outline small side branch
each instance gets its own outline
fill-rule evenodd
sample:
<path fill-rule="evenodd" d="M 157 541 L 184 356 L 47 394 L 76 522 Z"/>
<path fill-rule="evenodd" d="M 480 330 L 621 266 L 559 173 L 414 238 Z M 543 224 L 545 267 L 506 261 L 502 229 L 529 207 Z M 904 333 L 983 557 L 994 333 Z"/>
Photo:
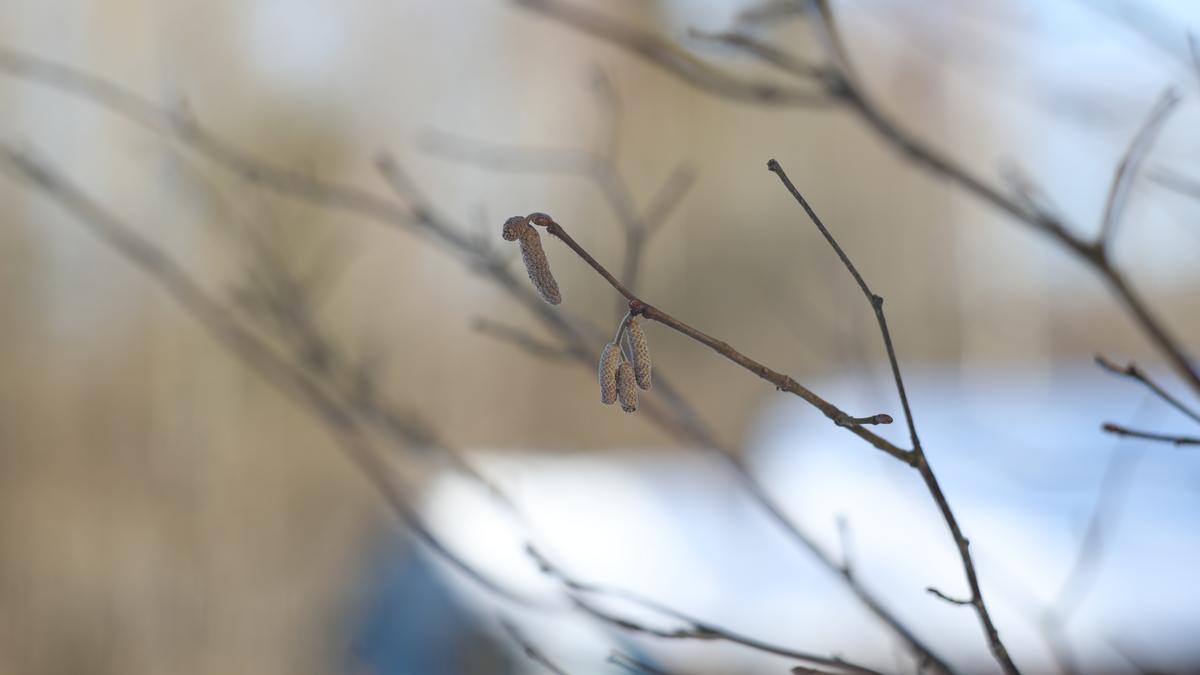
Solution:
<path fill-rule="evenodd" d="M 1168 434 L 1134 429 L 1114 423 L 1104 423 L 1101 428 L 1106 432 L 1119 436 L 1172 444 L 1176 446 L 1200 446 L 1200 437 Z"/>
<path fill-rule="evenodd" d="M 1122 367 L 1102 355 L 1095 355 L 1095 363 L 1105 371 L 1121 376 L 1129 378 L 1139 382 L 1168 404 L 1196 422 L 1200 424 L 1200 413 L 1184 404 L 1181 400 L 1171 394 L 1151 378 L 1132 361 Z"/>
<path fill-rule="evenodd" d="M 501 621 L 501 625 L 512 641 L 518 645 L 527 658 L 541 666 L 546 670 L 555 675 L 568 675 L 567 671 L 558 666 L 535 645 L 527 639 L 514 623 L 506 619 Z"/>

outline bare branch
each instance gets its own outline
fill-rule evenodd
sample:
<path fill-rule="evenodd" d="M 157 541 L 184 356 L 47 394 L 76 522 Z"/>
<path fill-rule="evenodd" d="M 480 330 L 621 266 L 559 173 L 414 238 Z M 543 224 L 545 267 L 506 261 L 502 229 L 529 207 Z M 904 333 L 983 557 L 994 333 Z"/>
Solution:
<path fill-rule="evenodd" d="M 645 224 L 649 236 L 664 224 L 690 191 L 695 182 L 697 176 L 695 168 L 688 162 L 680 162 L 672 171 L 656 193 L 651 197 L 641 216 L 641 222 Z"/>
<path fill-rule="evenodd" d="M 1123 214 L 1135 180 L 1171 112 L 1176 109 L 1181 97 L 1173 87 L 1168 87 L 1155 104 L 1141 127 L 1131 142 L 1114 175 L 1107 198 L 1097 243 L 1102 250 L 1107 250 L 1113 239 L 1116 228 Z"/>
<path fill-rule="evenodd" d="M 1110 422 L 1102 425 L 1103 431 L 1123 437 L 1129 437 L 1158 442 L 1170 443 L 1176 446 L 1200 446 L 1200 437 L 1194 437 L 1153 432 L 1133 429 Z"/>
<path fill-rule="evenodd" d="M 919 472 L 953 536 L 971 592 L 971 597 L 966 603 L 974 608 L 985 634 L 989 647 L 997 661 L 1007 673 L 1014 674 L 1019 672 L 1002 641 L 985 603 L 977 577 L 977 573 L 969 548 L 969 542 L 963 534 L 955 516 L 925 455 L 916 428 L 893 343 L 883 309 L 883 298 L 873 292 L 857 269 L 805 198 L 796 188 L 778 162 L 772 159 L 768 163 L 768 168 L 777 175 L 783 184 L 830 245 L 853 278 L 874 311 L 892 372 L 896 390 L 901 402 L 913 446 L 908 455 L 916 461 L 907 462 Z M 932 587 L 930 591 L 946 599 Z"/>
<path fill-rule="evenodd" d="M 630 632 L 639 633 L 662 639 L 720 641 L 743 646 L 764 653 L 866 675 L 878 675 L 876 670 L 835 657 L 828 657 L 792 649 L 758 640 L 700 620 L 632 592 L 580 581 L 567 574 L 534 547 L 529 547 L 528 552 L 546 574 L 559 581 L 572 592 L 577 607 L 600 621 Z M 663 629 L 617 617 L 590 601 L 589 596 L 629 602 L 683 624 L 681 628 Z"/>
<path fill-rule="evenodd" d="M 476 318 L 471 325 L 472 329 L 479 333 L 513 345 L 536 357 L 552 361 L 570 360 L 572 356 L 568 351 L 548 343 L 517 327 L 483 318 Z"/>
<path fill-rule="evenodd" d="M 630 312 L 642 315 L 705 345 L 736 364 L 773 384 L 778 390 L 797 395 L 836 423 L 841 421 L 843 426 L 875 447 L 911 466 L 916 460 L 914 454 L 899 447 L 857 424 L 844 425 L 845 421 L 856 419 L 789 376 L 774 370 L 740 352 L 727 343 L 706 334 L 642 300 L 617 279 L 566 232 L 561 225 L 554 221 L 536 222 L 531 218 L 530 222 L 546 228 L 547 232 L 562 241 L 595 270 L 616 290 L 629 301 Z M 882 417 L 876 416 L 877 420 L 882 421 Z"/>
<path fill-rule="evenodd" d="M 972 599 L 963 599 L 950 596 L 944 593 L 936 588 L 931 586 L 926 588 L 926 591 L 944 601 L 954 605 L 967 606 L 974 604 Z"/>
<path fill-rule="evenodd" d="M 1108 372 L 1135 380 L 1143 385 L 1164 401 L 1185 415 L 1200 424 L 1200 413 L 1190 408 L 1155 382 L 1133 362 L 1129 362 L 1123 368 L 1101 355 L 1096 355 L 1095 360 L 1096 364 Z"/>
<path fill-rule="evenodd" d="M 547 657 L 539 648 L 532 644 L 512 622 L 507 620 L 502 620 L 501 625 L 510 638 L 519 646 L 527 658 L 536 663 L 555 675 L 568 675 L 567 671 L 563 670 Z"/>

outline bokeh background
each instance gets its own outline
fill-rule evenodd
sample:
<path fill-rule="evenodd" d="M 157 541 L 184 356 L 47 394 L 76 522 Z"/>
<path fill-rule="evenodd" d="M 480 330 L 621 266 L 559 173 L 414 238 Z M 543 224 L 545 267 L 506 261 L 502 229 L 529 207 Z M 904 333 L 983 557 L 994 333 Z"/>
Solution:
<path fill-rule="evenodd" d="M 1069 611 L 1065 631 L 1083 672 L 1193 671 L 1199 666 L 1200 462 L 1192 451 L 1103 435 L 1103 420 L 1188 433 L 1188 421 L 1136 386 L 1091 366 L 1094 353 L 1137 362 L 1182 396 L 1188 395 L 1099 280 L 1056 244 L 921 170 L 846 112 L 721 101 L 618 48 L 500 0 L 3 0 L 0 4 L 0 138 L 59 171 L 177 263 L 252 332 L 309 366 L 331 361 L 407 417 L 396 424 L 467 453 L 511 493 L 549 544 L 585 578 L 635 589 L 723 625 L 805 650 L 857 659 L 887 672 L 911 672 L 913 664 L 835 579 L 779 535 L 711 454 L 666 433 L 648 417 L 598 405 L 594 375 L 568 359 L 538 316 L 436 239 L 270 190 L 179 142 L 166 124 L 141 125 L 45 78 L 20 74 L 10 51 L 80 69 L 197 121 L 224 144 L 295 171 L 396 200 L 374 162 L 390 152 L 453 230 L 505 250 L 498 227 L 508 215 L 546 210 L 613 269 L 627 252 L 619 213 L 587 176 L 530 169 L 497 148 L 607 153 L 639 213 L 670 179 L 691 186 L 645 246 L 637 288 L 649 301 L 805 383 L 851 411 L 900 413 L 870 307 L 764 163 L 777 157 L 883 296 L 930 456 L 978 554 L 986 592 L 1018 662 L 1034 673 L 1063 667 L 1047 646 L 1046 609 Z M 0 207 L 0 673 L 540 673 L 497 624 L 506 615 L 571 672 L 620 672 L 605 660 L 614 647 L 680 672 L 786 672 L 795 662 L 705 643 L 663 642 L 613 631 L 581 616 L 522 611 L 486 595 L 415 543 L 313 413 L 245 367 L 148 275 L 5 167 Z M 1154 176 L 1200 176 L 1196 69 L 1187 45 L 1200 13 L 1188 0 L 1040 2 L 1016 0 L 839 0 L 835 4 L 855 66 L 875 99 L 903 126 L 1001 188 L 1016 170 L 1038 185 L 1057 211 L 1094 232 L 1117 164 L 1160 93 L 1173 84 L 1183 97 L 1135 184 L 1114 257 L 1185 347 L 1200 352 L 1200 204 Z M 944 528 L 912 473 L 697 344 L 651 326 L 656 365 L 684 392 L 719 442 L 741 454 L 775 497 L 831 551 L 849 550 L 864 581 L 965 671 L 994 670 L 972 615 L 924 592 L 965 588 Z M 519 533 L 422 443 L 371 439 L 435 531 L 476 565 L 541 594 L 552 587 L 522 553 Z M 763 5 L 732 0 L 574 1 L 679 44 L 738 75 L 780 79 L 772 70 L 692 33 L 738 28 L 814 58 L 820 53 L 802 16 L 754 21 Z M 547 243 L 568 316 L 608 332 L 618 321 L 616 294 L 560 245 Z M 302 298 L 304 326 L 272 318 L 252 291 L 284 285 Z M 539 355 L 496 333 L 497 324 L 552 349 Z M 325 338 L 316 357 L 293 339 L 308 329 Z M 904 443 L 902 424 L 882 433 Z"/>

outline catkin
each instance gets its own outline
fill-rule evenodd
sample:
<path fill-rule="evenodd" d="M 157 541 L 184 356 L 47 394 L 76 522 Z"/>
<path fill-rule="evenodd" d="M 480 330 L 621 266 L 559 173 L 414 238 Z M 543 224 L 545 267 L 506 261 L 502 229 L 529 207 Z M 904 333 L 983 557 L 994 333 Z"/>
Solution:
<path fill-rule="evenodd" d="M 628 362 L 622 362 L 618 369 L 616 380 L 617 382 L 618 397 L 622 408 L 625 412 L 633 412 L 637 410 L 638 404 L 638 391 L 633 366 Z"/>
<path fill-rule="evenodd" d="M 617 375 L 622 359 L 620 347 L 615 343 L 608 343 L 602 352 L 599 363 L 599 380 L 601 395 L 601 402 L 607 405 L 615 403 L 618 397 Z"/>
<path fill-rule="evenodd" d="M 526 225 L 526 229 L 520 232 L 518 241 L 524 263 L 531 281 L 544 300 L 550 304 L 561 304 L 561 296 L 558 285 L 551 272 L 547 257 L 542 247 L 539 233 L 531 226 Z"/>
<path fill-rule="evenodd" d="M 527 218 L 520 216 L 514 216 L 507 219 L 504 224 L 502 230 L 502 237 L 508 241 L 514 241 L 518 239 L 524 231 L 531 229 L 531 227 L 527 221 Z"/>
<path fill-rule="evenodd" d="M 651 360 L 648 345 L 645 334 L 640 325 L 639 317 L 634 316 L 628 323 L 626 331 L 632 356 L 633 367 L 637 385 L 644 390 L 651 390 Z"/>

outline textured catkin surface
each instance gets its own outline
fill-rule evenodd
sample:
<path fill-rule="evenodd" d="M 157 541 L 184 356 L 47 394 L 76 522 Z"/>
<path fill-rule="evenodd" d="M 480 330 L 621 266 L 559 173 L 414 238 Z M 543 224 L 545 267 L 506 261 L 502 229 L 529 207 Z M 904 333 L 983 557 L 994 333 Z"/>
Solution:
<path fill-rule="evenodd" d="M 617 373 L 622 360 L 620 348 L 616 343 L 607 343 L 601 354 L 599 364 L 599 381 L 602 403 L 607 405 L 615 403 L 618 395 L 617 386 Z"/>
<path fill-rule="evenodd" d="M 633 368 L 629 362 L 622 362 L 617 371 L 617 380 L 618 398 L 621 404 L 622 409 L 626 412 L 633 412 L 637 410 L 638 404 L 638 391 Z"/>
<path fill-rule="evenodd" d="M 523 260 L 531 282 L 545 301 L 551 304 L 560 304 L 562 299 L 558 285 L 551 272 L 548 260 L 541 243 L 540 236 L 533 227 L 527 225 L 519 234 L 519 244 Z"/>
<path fill-rule="evenodd" d="M 652 385 L 651 370 L 652 366 L 647 339 L 641 326 L 639 317 L 635 317 L 630 320 L 627 329 L 627 334 L 632 355 L 635 378 L 638 386 L 644 390 L 650 390 Z"/>

